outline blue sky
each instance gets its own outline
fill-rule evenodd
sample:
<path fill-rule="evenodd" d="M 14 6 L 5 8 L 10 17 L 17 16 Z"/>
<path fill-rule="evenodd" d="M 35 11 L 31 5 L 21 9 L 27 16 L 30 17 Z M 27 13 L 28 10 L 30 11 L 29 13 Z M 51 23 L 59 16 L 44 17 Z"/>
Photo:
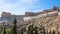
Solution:
<path fill-rule="evenodd" d="M 52 8 L 53 6 L 57 6 L 60 7 L 60 0 L 0 0 L 0 15 L 2 11 L 3 12 L 9 12 L 13 14 L 19 15 L 23 14 L 27 11 L 32 12 L 38 12 L 42 10 Z"/>

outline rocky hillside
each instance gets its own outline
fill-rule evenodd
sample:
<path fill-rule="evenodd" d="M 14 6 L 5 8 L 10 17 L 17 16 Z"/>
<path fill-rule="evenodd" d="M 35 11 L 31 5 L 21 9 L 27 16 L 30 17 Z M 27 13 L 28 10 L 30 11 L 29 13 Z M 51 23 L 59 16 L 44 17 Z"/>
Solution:
<path fill-rule="evenodd" d="M 34 24 L 35 27 L 36 25 L 39 29 L 41 25 L 45 27 L 45 29 L 49 32 L 50 31 L 54 31 L 52 30 L 57 31 L 59 31 L 60 33 L 60 12 L 58 11 L 52 11 L 52 12 L 41 14 L 36 16 L 26 17 L 25 17 L 27 22 L 28 20 L 29 22 Z"/>

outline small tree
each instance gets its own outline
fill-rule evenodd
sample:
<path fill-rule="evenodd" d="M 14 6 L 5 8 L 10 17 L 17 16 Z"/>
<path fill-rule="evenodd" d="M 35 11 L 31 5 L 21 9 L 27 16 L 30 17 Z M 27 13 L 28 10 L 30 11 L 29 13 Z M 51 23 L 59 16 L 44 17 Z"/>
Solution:
<path fill-rule="evenodd" d="M 36 25 L 34 29 L 35 33 L 33 34 L 38 34 L 37 28 Z"/>
<path fill-rule="evenodd" d="M 43 34 L 47 33 L 45 31 L 45 27 L 43 30 Z"/>
<path fill-rule="evenodd" d="M 28 29 L 27 34 L 33 34 L 33 24 L 29 26 Z"/>
<path fill-rule="evenodd" d="M 51 29 L 49 33 L 50 34 L 51 34 Z"/>
<path fill-rule="evenodd" d="M 3 27 L 2 34 L 6 34 L 5 23 L 4 21 L 3 23 Z"/>
<path fill-rule="evenodd" d="M 20 33 L 23 34 L 23 30 L 22 28 Z"/>
<path fill-rule="evenodd" d="M 53 30 L 52 34 L 55 34 L 55 31 Z"/>
<path fill-rule="evenodd" d="M 13 22 L 12 34 L 17 34 L 17 28 L 16 30 L 17 26 L 17 19 L 15 18 Z"/>
<path fill-rule="evenodd" d="M 40 33 L 45 34 L 45 27 L 42 25 L 40 25 L 40 29 L 39 27 Z"/>

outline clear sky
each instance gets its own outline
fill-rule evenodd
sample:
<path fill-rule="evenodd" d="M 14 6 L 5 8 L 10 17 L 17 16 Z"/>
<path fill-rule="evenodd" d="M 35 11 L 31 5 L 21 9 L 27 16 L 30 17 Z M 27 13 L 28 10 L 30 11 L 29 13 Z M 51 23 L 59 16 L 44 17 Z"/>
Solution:
<path fill-rule="evenodd" d="M 8 12 L 19 15 L 19 14 L 23 14 L 27 11 L 32 12 L 36 12 L 46 9 L 53 8 L 51 7 L 56 6 L 60 7 L 60 0 L 0 0 L 0 15 L 2 11 L 3 12 Z"/>

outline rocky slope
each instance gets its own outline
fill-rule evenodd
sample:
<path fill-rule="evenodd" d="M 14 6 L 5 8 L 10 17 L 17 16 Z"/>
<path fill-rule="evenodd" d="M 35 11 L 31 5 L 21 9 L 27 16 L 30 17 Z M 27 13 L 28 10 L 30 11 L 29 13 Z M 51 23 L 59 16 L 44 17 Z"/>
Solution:
<path fill-rule="evenodd" d="M 45 14 L 41 14 L 36 16 L 30 17 L 31 18 L 26 21 L 30 21 L 28 22 L 32 23 L 39 28 L 40 28 L 41 24 L 42 25 L 46 28 L 44 29 L 47 29 L 48 33 L 51 29 L 52 32 L 53 30 L 56 31 L 58 30 L 60 33 L 60 12 L 56 11 L 52 12 L 46 13 Z M 58 29 L 57 30 L 57 28 L 58 28 Z"/>

